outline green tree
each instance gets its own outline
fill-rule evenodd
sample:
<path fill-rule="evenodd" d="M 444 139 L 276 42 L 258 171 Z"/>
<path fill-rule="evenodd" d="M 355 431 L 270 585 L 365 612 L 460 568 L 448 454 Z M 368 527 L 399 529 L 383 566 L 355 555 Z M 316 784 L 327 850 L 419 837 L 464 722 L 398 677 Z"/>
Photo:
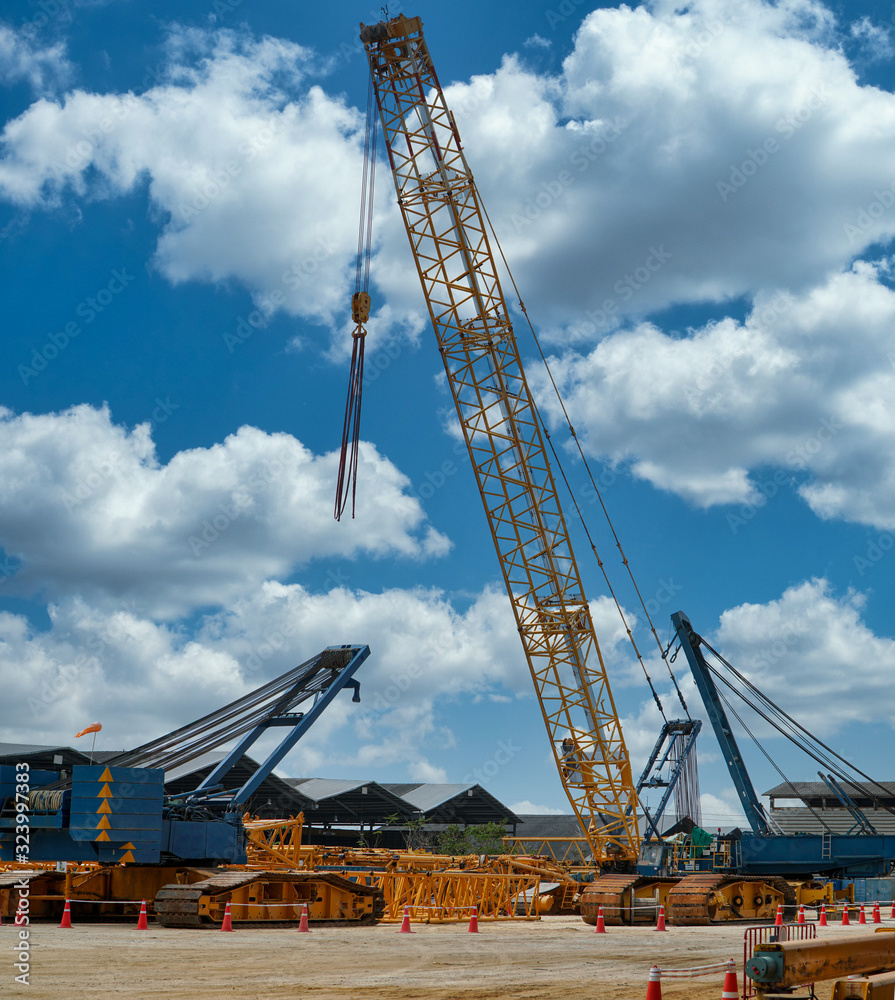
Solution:
<path fill-rule="evenodd" d="M 464 854 L 505 854 L 503 839 L 506 835 L 505 823 L 490 822 L 485 824 L 470 826 L 463 828 L 456 824 L 451 824 L 436 837 L 436 848 L 441 853 L 457 855 Z"/>

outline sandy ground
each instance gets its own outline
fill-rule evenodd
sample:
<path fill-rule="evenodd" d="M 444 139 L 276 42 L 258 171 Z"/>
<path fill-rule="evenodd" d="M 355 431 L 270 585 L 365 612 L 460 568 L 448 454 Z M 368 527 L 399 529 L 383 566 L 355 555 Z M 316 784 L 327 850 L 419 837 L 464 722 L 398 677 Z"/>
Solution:
<path fill-rule="evenodd" d="M 547 917 L 537 922 L 481 923 L 479 935 L 469 933 L 466 925 L 415 925 L 411 935 L 397 933 L 397 926 L 312 926 L 311 934 L 300 934 L 290 926 L 241 928 L 235 931 L 164 929 L 151 924 L 148 932 L 117 924 L 76 924 L 70 931 L 42 923 L 31 927 L 31 985 L 14 982 L 18 929 L 8 924 L 0 926 L 0 996 L 82 1000 L 115 997 L 179 1000 L 198 998 L 262 998 L 266 1000 L 304 996 L 316 1000 L 366 998 L 396 1000 L 570 1000 L 645 1000 L 649 969 L 654 963 L 667 968 L 693 967 L 734 958 L 742 989 L 743 927 L 671 928 L 664 934 L 649 928 L 612 928 L 603 936 L 575 917 Z M 662 1000 L 719 1000 L 724 976 L 715 973 L 710 979 L 662 979 Z M 868 932 L 868 927 L 819 929 L 819 935 Z M 829 996 L 829 987 L 821 986 L 818 996 Z"/>

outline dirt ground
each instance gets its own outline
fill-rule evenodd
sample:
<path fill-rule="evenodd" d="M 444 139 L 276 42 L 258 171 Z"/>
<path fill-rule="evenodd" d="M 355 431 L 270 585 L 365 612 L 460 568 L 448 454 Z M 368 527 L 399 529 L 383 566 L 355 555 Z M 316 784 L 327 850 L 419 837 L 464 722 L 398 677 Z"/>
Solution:
<path fill-rule="evenodd" d="M 576 917 L 547 917 L 535 922 L 480 923 L 480 934 L 469 934 L 466 924 L 413 925 L 414 934 L 398 934 L 396 925 L 358 926 L 313 925 L 310 935 L 285 926 L 240 928 L 234 931 L 167 929 L 150 924 L 148 932 L 117 924 L 75 924 L 70 931 L 43 923 L 30 927 L 31 970 L 29 987 L 14 982 L 18 929 L 7 923 L 0 927 L 0 997 L 24 996 L 54 1000 L 108 998 L 183 1000 L 257 998 L 272 1000 L 302 996 L 317 1000 L 367 998 L 389 1000 L 570 1000 L 645 1000 L 649 967 L 682 968 L 736 959 L 738 986 L 742 989 L 743 927 L 670 928 L 666 934 L 647 928 L 612 928 L 603 936 Z M 662 1000 L 719 1000 L 724 976 L 715 973 L 711 978 L 661 980 Z M 855 926 L 819 929 L 819 935 L 867 932 Z M 829 996 L 829 988 L 821 986 L 818 996 Z"/>

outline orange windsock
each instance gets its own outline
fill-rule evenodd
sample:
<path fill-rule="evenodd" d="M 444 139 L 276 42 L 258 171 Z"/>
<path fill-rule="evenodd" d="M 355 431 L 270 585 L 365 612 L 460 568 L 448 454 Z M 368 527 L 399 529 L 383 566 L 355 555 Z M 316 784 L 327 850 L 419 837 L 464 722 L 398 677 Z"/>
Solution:
<path fill-rule="evenodd" d="M 89 725 L 83 730 L 81 732 L 77 733 L 75 738 L 78 738 L 84 735 L 101 731 L 102 727 L 101 723 L 96 722 Z"/>

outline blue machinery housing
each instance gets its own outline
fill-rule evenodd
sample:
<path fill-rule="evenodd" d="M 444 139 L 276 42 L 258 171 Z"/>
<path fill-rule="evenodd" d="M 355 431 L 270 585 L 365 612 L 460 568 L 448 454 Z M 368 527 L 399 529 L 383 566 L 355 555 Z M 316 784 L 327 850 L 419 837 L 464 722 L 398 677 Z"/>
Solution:
<path fill-rule="evenodd" d="M 332 646 L 262 687 L 199 720 L 143 746 L 96 765 L 74 765 L 71 778 L 60 782 L 58 773 L 0 765 L 0 862 L 69 860 L 83 862 L 157 864 L 161 862 L 242 863 L 246 860 L 242 814 L 245 803 L 344 687 L 353 689 L 353 701 L 360 702 L 359 681 L 352 676 L 371 651 L 367 645 Z M 164 796 L 165 773 L 235 739 L 239 742 L 193 791 L 175 796 Z M 287 728 L 286 735 L 247 781 L 238 788 L 226 788 L 227 775 L 258 738 L 277 726 Z M 309 699 L 313 702 L 306 712 L 292 710 Z M 208 807 L 224 805 L 222 815 Z"/>

